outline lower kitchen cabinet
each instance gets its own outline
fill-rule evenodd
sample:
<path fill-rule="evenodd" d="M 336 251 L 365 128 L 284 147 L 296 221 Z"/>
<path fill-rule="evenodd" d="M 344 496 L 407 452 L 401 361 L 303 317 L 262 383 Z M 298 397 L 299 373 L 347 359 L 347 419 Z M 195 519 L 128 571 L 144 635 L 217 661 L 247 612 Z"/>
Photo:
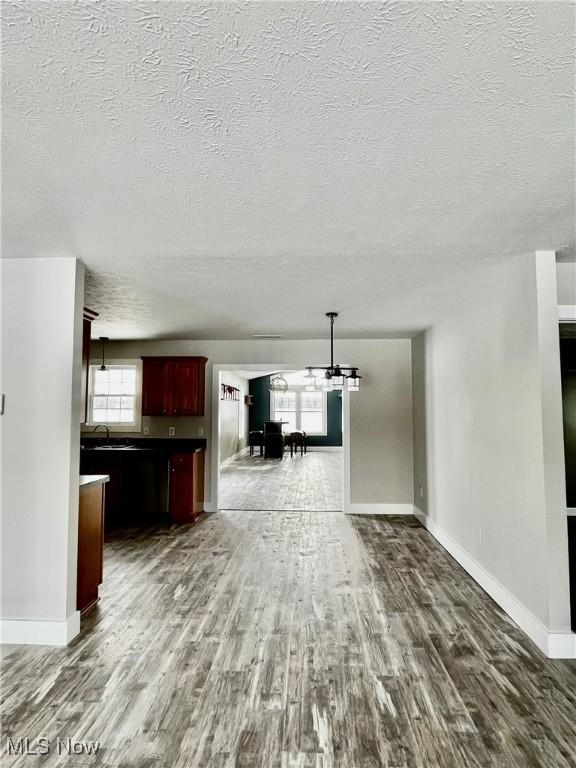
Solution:
<path fill-rule="evenodd" d="M 204 451 L 200 449 L 192 453 L 173 453 L 170 458 L 169 500 L 169 513 L 173 522 L 184 523 L 194 521 L 203 511 L 204 487 Z"/>
<path fill-rule="evenodd" d="M 192 522 L 203 512 L 205 447 L 191 447 L 189 439 L 177 440 L 147 439 L 135 438 L 131 446 L 122 448 L 122 443 L 111 439 L 109 445 L 102 445 L 96 448 L 90 446 L 91 441 L 85 438 L 79 465 L 83 474 L 105 473 L 111 478 L 106 487 L 106 507 L 105 528 L 107 532 L 118 528 L 156 525 L 171 522 Z"/>
<path fill-rule="evenodd" d="M 80 476 L 78 530 L 77 587 L 77 610 L 84 612 L 94 605 L 98 600 L 98 589 L 103 579 L 103 547 L 104 525 L 105 485 L 108 476 Z"/>
<path fill-rule="evenodd" d="M 102 451 L 89 449 L 81 451 L 81 472 L 86 474 L 91 473 L 107 473 L 111 478 L 106 488 L 106 506 L 105 529 L 108 532 L 118 528 L 159 524 L 168 520 L 168 456 L 163 451 L 124 451 L 118 450 Z"/>

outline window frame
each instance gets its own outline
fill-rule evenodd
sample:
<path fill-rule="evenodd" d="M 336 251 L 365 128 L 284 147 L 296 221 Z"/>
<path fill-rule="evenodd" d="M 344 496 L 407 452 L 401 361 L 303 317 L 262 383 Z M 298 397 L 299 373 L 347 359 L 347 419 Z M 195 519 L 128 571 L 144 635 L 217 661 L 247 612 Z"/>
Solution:
<path fill-rule="evenodd" d="M 125 367 L 134 367 L 136 370 L 136 378 L 134 411 L 135 423 L 123 423 L 115 422 L 110 424 L 105 423 L 110 432 L 141 432 L 142 414 L 142 359 L 116 359 L 106 363 L 106 368 Z M 94 387 L 94 371 L 101 368 L 99 363 L 89 363 L 88 372 L 88 397 L 87 420 L 85 426 L 92 428 L 104 422 L 95 422 L 92 417 L 93 409 Z"/>
<path fill-rule="evenodd" d="M 305 386 L 299 386 L 296 385 L 288 387 L 286 391 L 296 393 L 296 407 L 295 411 L 296 417 L 296 429 L 301 431 L 301 415 L 302 411 L 301 406 L 302 394 L 310 394 L 306 391 Z M 313 437 L 327 437 L 328 433 L 327 428 L 327 391 L 314 390 L 322 395 L 322 431 L 318 432 L 312 432 L 306 431 L 308 436 Z M 270 392 L 270 418 L 275 421 L 275 392 Z"/>
<path fill-rule="evenodd" d="M 238 440 L 245 440 L 247 437 L 247 406 L 245 402 L 245 393 L 241 390 L 239 395 L 238 422 Z"/>

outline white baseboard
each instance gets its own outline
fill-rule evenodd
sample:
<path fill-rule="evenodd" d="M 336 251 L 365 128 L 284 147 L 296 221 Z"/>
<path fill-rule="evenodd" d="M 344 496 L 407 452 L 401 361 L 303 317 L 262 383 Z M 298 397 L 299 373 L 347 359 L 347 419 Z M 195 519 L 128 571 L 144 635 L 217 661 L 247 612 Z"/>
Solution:
<path fill-rule="evenodd" d="M 342 446 L 307 446 L 307 452 L 337 452 L 341 453 L 343 450 Z M 246 447 L 224 460 L 220 462 L 220 467 L 224 466 L 232 462 L 241 456 L 249 455 L 249 447 Z M 259 456 L 259 448 L 255 446 L 255 456 Z M 284 458 L 289 457 L 289 452 L 286 450 Z"/>
<path fill-rule="evenodd" d="M 5 644 L 16 645 L 23 644 L 61 646 L 67 645 L 80 631 L 80 612 L 76 611 L 64 621 L 11 620 L 0 620 L 0 643 Z"/>
<path fill-rule="evenodd" d="M 576 634 L 572 633 L 555 633 L 546 631 L 547 639 L 547 650 L 542 650 L 548 658 L 559 659 L 571 659 L 576 658 Z"/>
<path fill-rule="evenodd" d="M 244 447 L 234 454 L 230 456 L 224 460 L 219 463 L 221 467 L 226 465 L 232 462 L 241 456 L 249 453 L 249 447 Z"/>
<path fill-rule="evenodd" d="M 388 515 L 413 515 L 413 504 L 392 503 L 388 504 L 384 503 L 350 503 L 344 511 L 348 514 Z"/>
<path fill-rule="evenodd" d="M 424 527 L 428 527 L 426 525 L 426 514 L 422 511 L 415 505 L 413 505 L 413 513 L 414 515 Z"/>
<path fill-rule="evenodd" d="M 519 601 L 439 526 L 422 513 L 418 508 L 414 506 L 414 514 L 422 524 L 449 553 L 505 612 L 548 658 L 576 658 L 576 634 L 571 632 L 550 632 L 535 615 Z"/>

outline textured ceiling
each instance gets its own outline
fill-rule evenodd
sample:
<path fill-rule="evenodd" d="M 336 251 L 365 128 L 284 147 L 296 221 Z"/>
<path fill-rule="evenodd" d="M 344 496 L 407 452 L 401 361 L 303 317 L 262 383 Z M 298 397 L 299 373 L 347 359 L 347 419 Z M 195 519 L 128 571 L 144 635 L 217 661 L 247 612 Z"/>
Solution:
<path fill-rule="evenodd" d="M 171 2 L 23 2 L 2 2 L 3 66 L 3 255 L 8 256 L 76 255 L 89 266 L 88 304 L 101 314 L 94 331 L 116 337 L 248 337 L 253 333 L 277 332 L 293 337 L 326 335 L 325 310 L 342 310 L 339 335 L 378 335 L 387 330 L 386 299 L 439 279 L 451 271 L 539 249 L 558 249 L 570 256 L 574 243 L 574 4 L 558 2 L 211 3 Z M 364 309 L 382 302 L 382 317 Z"/>

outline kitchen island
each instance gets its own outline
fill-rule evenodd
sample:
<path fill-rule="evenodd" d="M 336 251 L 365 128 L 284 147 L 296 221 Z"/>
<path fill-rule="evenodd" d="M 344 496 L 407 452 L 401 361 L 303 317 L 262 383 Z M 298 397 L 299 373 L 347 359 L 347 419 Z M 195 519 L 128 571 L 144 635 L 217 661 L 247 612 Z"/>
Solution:
<path fill-rule="evenodd" d="M 103 549 L 105 498 L 105 485 L 110 479 L 106 473 L 95 475 L 80 475 L 79 482 L 78 550 L 77 569 L 77 598 L 76 605 L 77 609 L 84 613 L 94 606 L 100 597 L 98 591 L 103 579 Z"/>

